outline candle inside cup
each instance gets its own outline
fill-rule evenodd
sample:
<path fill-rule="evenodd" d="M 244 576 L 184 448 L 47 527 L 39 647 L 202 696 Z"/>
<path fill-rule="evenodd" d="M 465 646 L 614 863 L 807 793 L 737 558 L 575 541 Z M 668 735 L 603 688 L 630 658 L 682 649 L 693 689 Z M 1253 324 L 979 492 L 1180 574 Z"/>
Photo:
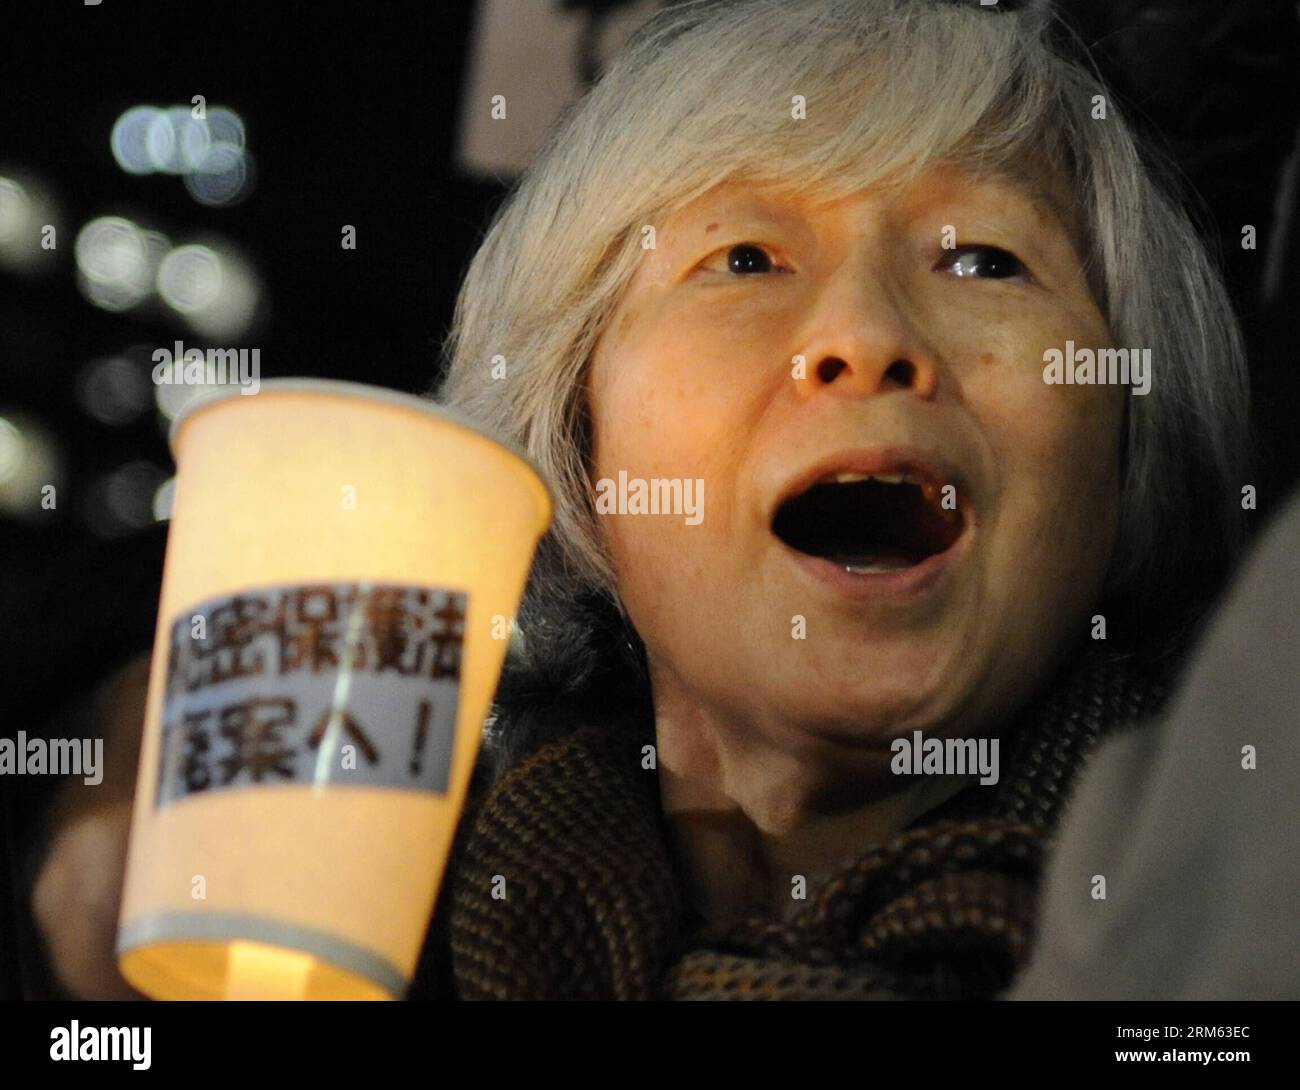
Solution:
<path fill-rule="evenodd" d="M 120 966 L 131 984 L 155 998 L 220 998 L 232 991 L 309 998 L 383 998 L 403 995 L 416 964 L 506 651 L 507 622 L 518 606 L 536 543 L 550 522 L 551 502 L 545 483 L 525 459 L 429 402 L 353 384 L 271 381 L 253 396 L 234 395 L 192 410 L 173 430 L 178 469 L 118 940 Z"/>
<path fill-rule="evenodd" d="M 224 998 L 230 1000 L 300 999 L 305 996 L 308 977 L 315 962 L 311 956 L 254 943 L 233 942 L 229 949 Z"/>

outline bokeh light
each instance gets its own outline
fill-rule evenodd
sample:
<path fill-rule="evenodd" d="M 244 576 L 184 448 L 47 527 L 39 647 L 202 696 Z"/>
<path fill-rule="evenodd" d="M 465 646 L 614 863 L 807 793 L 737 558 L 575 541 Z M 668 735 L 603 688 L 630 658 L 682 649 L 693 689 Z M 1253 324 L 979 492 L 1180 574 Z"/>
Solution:
<path fill-rule="evenodd" d="M 224 282 L 223 264 L 215 250 L 206 245 L 190 244 L 175 248 L 165 257 L 158 270 L 158 291 L 163 300 L 180 314 L 189 315 L 210 308 L 220 296 Z"/>
<path fill-rule="evenodd" d="M 86 414 L 105 424 L 116 426 L 127 424 L 137 419 L 149 409 L 153 401 L 149 376 L 137 363 L 126 355 L 92 359 L 77 376 L 76 389 L 78 403 Z"/>
<path fill-rule="evenodd" d="M 148 105 L 136 105 L 123 112 L 115 123 L 109 140 L 114 159 L 123 170 L 136 175 L 159 173 L 183 176 L 186 189 L 196 201 L 209 207 L 235 206 L 251 192 L 254 182 L 253 163 L 246 146 L 246 130 L 241 116 L 227 107 L 206 108 L 204 117 L 195 117 L 192 106 L 174 106 L 164 109 Z"/>
<path fill-rule="evenodd" d="M 75 245 L 79 289 L 88 300 L 107 311 L 124 311 L 137 306 L 152 294 L 155 285 L 156 271 L 170 245 L 165 236 L 145 229 L 123 216 L 105 216 L 89 221 L 79 233 Z"/>
<path fill-rule="evenodd" d="M 237 204 L 252 190 L 252 159 L 246 151 L 231 144 L 220 142 L 207 147 L 193 171 L 185 175 L 184 185 L 193 198 L 201 204 L 214 207 L 228 207 Z"/>
<path fill-rule="evenodd" d="M 22 274 L 40 272 L 52 266 L 57 256 L 57 249 L 49 249 L 42 245 L 47 225 L 56 229 L 53 238 L 56 247 L 62 224 L 55 202 L 43 185 L 34 178 L 17 172 L 0 170 L 0 267 Z"/>
<path fill-rule="evenodd" d="M 112 130 L 110 142 L 114 158 L 121 168 L 131 174 L 142 175 L 154 173 L 155 167 L 149 151 L 148 140 L 151 127 L 162 116 L 162 112 L 154 107 L 141 105 L 127 110 L 119 117 Z"/>
<path fill-rule="evenodd" d="M 176 484 L 176 478 L 172 476 L 165 480 L 155 491 L 153 499 L 153 513 L 156 521 L 167 521 L 171 519 L 174 503 Z"/>
<path fill-rule="evenodd" d="M 0 416 L 0 482 L 11 480 L 17 473 L 23 459 L 23 436 L 18 427 L 11 421 Z"/>
<path fill-rule="evenodd" d="M 164 258 L 157 271 L 157 290 L 163 301 L 180 315 L 194 331 L 214 340 L 229 340 L 247 331 L 255 317 L 261 295 L 260 283 L 250 264 L 228 245 L 212 240 L 205 243 L 193 243 L 175 248 Z"/>
<path fill-rule="evenodd" d="M 202 130 L 203 126 L 201 122 L 192 117 L 191 110 L 177 105 L 161 112 L 151 121 L 146 134 L 146 150 L 155 171 L 171 174 L 182 174 L 188 167 L 182 152 L 186 143 L 194 138 L 187 134 L 191 127 Z"/>
<path fill-rule="evenodd" d="M 172 420 L 198 401 L 223 394 L 238 388 L 238 368 L 227 368 L 225 374 L 220 374 L 216 362 L 207 358 L 205 351 L 204 369 L 205 381 L 201 383 L 188 382 L 178 383 L 159 383 L 154 386 L 154 397 L 165 434 Z M 204 350 L 196 345 L 187 345 L 186 350 Z"/>
<path fill-rule="evenodd" d="M 202 384 L 192 383 L 165 383 L 154 385 L 154 395 L 158 410 L 165 421 L 169 422 L 197 400 L 220 392 L 219 387 L 210 379 L 214 376 L 209 374 L 210 381 Z"/>
<path fill-rule="evenodd" d="M 156 494 L 169 475 L 159 467 L 145 460 L 133 460 L 95 478 L 86 487 L 78 508 L 79 516 L 92 532 L 104 538 L 120 537 L 143 529 L 155 524 L 154 503 Z"/>
<path fill-rule="evenodd" d="M 220 107 L 214 107 L 207 111 L 207 125 L 213 144 L 222 143 L 243 149 L 246 145 L 245 127 L 242 118 L 231 109 Z"/>
<path fill-rule="evenodd" d="M 0 410 L 0 511 L 9 516 L 31 522 L 37 522 L 57 511 L 58 493 L 63 477 L 62 460 L 52 436 L 29 415 L 13 410 Z M 42 507 L 43 491 L 46 486 L 54 486 L 54 508 Z"/>

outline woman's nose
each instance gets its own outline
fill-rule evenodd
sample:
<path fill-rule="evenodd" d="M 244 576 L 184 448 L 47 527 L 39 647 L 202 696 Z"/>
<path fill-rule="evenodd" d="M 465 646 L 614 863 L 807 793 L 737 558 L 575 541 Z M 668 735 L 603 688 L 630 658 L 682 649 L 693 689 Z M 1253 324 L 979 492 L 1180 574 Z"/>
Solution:
<path fill-rule="evenodd" d="M 821 293 L 807 329 L 810 334 L 801 354 L 805 365 L 795 371 L 800 395 L 806 397 L 826 392 L 855 397 L 869 397 L 895 390 L 908 390 L 931 400 L 937 391 L 939 368 L 933 352 L 912 325 L 884 278 L 863 273 L 860 265 L 840 276 Z"/>

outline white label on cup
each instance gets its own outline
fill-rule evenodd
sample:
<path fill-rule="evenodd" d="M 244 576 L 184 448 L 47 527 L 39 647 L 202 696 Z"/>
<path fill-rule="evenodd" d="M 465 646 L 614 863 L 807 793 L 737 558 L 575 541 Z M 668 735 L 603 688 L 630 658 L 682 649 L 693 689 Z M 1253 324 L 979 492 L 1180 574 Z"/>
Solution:
<path fill-rule="evenodd" d="M 383 787 L 439 793 L 447 791 L 454 738 L 467 596 L 464 591 L 368 583 L 259 588 L 206 601 L 174 617 L 171 630 L 157 806 L 211 791 L 299 784 Z"/>

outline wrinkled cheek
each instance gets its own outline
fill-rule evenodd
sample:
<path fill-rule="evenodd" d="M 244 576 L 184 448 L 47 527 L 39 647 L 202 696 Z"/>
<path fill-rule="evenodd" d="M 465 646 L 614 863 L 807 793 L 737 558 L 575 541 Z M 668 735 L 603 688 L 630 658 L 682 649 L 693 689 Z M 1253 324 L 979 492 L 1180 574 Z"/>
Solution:
<path fill-rule="evenodd" d="M 1118 423 L 1107 405 L 1097 399 L 1088 406 L 1097 412 L 1090 420 L 1082 410 L 1069 422 L 1025 435 L 1016 449 L 1003 452 L 1003 464 L 1023 467 L 1010 483 L 1008 502 L 1015 512 L 1011 530 L 1019 526 L 1023 531 L 1012 561 L 1026 572 L 1038 572 L 1040 581 L 1050 585 L 1040 588 L 1040 593 L 1067 598 L 1090 598 L 1098 590 L 1114 543 L 1118 512 Z"/>
<path fill-rule="evenodd" d="M 653 654 L 671 660 L 690 652 L 718 620 L 719 602 L 727 593 L 716 566 L 716 556 L 704 526 L 684 527 L 679 519 L 662 519 L 651 516 L 609 516 L 604 530 L 611 542 L 618 593 L 640 635 Z"/>
<path fill-rule="evenodd" d="M 1085 521 L 1083 529 L 1087 539 L 1104 562 L 1110 551 L 1118 521 L 1120 444 L 1123 410 L 1120 392 L 1112 388 L 1090 389 L 1070 431 L 1073 440 L 1064 471 L 1072 474 L 1080 512 Z"/>

